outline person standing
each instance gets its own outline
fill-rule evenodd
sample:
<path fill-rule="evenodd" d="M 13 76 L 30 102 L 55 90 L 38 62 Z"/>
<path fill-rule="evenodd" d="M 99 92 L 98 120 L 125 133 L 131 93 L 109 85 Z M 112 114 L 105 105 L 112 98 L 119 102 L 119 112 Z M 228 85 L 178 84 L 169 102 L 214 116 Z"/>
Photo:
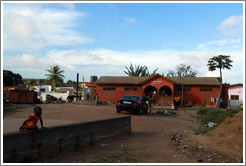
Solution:
<path fill-rule="evenodd" d="M 151 116 L 152 114 L 153 109 L 154 101 L 153 99 L 154 99 L 152 95 L 151 95 L 149 99 L 149 105 L 150 111 L 149 112 Z"/>

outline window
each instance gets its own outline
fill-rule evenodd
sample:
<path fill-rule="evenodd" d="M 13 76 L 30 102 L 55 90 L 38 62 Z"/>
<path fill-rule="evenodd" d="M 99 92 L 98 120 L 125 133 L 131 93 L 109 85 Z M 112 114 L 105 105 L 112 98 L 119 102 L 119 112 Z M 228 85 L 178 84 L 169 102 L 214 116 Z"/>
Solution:
<path fill-rule="evenodd" d="M 231 95 L 231 100 L 239 100 L 239 95 Z"/>
<path fill-rule="evenodd" d="M 40 92 L 45 92 L 45 89 L 41 88 L 43 89 L 40 89 Z"/>
<path fill-rule="evenodd" d="M 200 91 L 212 91 L 212 88 L 201 88 Z"/>
<path fill-rule="evenodd" d="M 137 88 L 125 88 L 125 91 L 137 91 Z"/>
<path fill-rule="evenodd" d="M 113 87 L 104 87 L 103 90 L 106 91 L 114 91 L 116 89 Z"/>

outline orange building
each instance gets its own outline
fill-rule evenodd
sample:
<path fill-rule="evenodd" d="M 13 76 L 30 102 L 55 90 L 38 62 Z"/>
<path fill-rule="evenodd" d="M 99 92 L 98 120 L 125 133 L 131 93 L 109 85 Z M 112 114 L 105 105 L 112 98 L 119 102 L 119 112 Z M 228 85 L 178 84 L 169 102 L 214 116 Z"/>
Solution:
<path fill-rule="evenodd" d="M 157 74 L 151 77 L 134 77 L 124 76 L 126 77 L 118 76 L 102 76 L 95 82 L 96 86 L 96 92 L 98 95 L 98 101 L 116 101 L 122 97 L 122 96 L 131 94 L 132 95 L 146 96 L 153 95 L 153 93 L 156 93 L 155 98 L 155 104 L 164 106 L 179 105 L 182 97 L 182 88 L 183 90 L 183 106 L 194 105 L 215 105 L 218 95 L 220 87 L 220 83 L 217 77 L 164 77 L 161 75 Z M 223 84 L 220 106 L 223 107 L 228 107 L 228 90 L 229 84 Z"/>

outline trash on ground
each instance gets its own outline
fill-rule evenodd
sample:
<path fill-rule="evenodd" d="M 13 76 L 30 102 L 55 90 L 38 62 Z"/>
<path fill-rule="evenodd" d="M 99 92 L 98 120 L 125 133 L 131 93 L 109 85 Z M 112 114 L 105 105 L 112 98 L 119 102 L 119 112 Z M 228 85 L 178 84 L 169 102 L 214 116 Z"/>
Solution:
<path fill-rule="evenodd" d="M 208 127 L 212 127 L 217 125 L 217 123 L 211 122 L 210 121 L 207 125 Z"/>
<path fill-rule="evenodd" d="M 183 149 L 187 149 L 188 147 L 188 145 L 185 145 L 184 144 Z"/>
<path fill-rule="evenodd" d="M 106 144 L 102 144 L 104 143 L 100 144 L 101 147 L 106 147 Z"/>

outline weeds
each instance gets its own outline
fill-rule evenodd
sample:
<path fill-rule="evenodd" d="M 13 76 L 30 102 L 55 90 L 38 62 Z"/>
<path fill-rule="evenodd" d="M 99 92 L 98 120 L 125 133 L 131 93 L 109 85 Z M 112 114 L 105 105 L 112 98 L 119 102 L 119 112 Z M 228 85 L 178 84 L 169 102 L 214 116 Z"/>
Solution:
<path fill-rule="evenodd" d="M 198 120 L 199 121 L 201 122 L 201 125 L 195 133 L 196 134 L 204 134 L 213 129 L 217 126 L 209 127 L 206 125 L 210 122 L 217 123 L 217 125 L 218 125 L 225 120 L 228 116 L 236 113 L 240 111 L 236 109 L 230 109 L 212 108 L 202 108 L 197 110 Z"/>

